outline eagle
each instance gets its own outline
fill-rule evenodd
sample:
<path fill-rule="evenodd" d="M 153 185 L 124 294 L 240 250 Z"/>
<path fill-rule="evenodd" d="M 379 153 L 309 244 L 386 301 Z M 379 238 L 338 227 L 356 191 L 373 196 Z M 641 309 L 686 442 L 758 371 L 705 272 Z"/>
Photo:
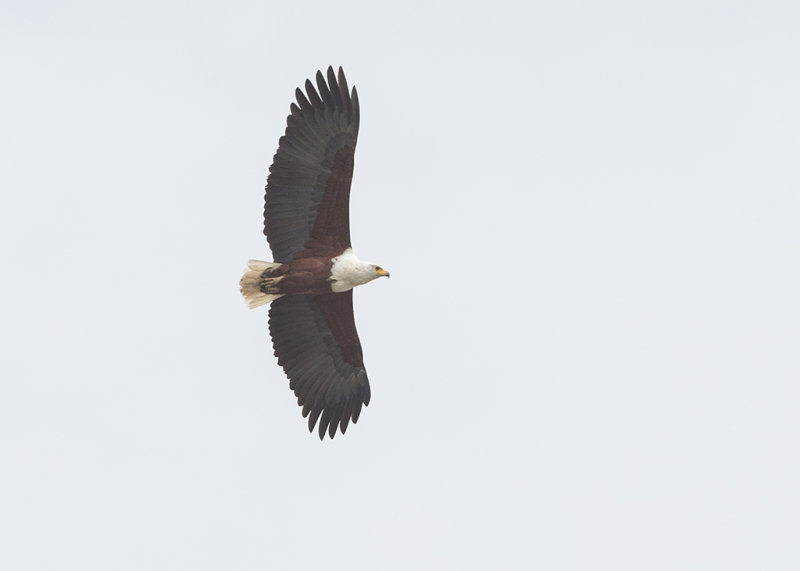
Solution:
<path fill-rule="evenodd" d="M 342 67 L 336 75 L 330 66 L 325 77 L 320 70 L 316 74 L 316 88 L 310 80 L 305 81 L 305 93 L 298 87 L 295 92 L 296 102 L 291 104 L 285 134 L 281 137 L 267 178 L 263 231 L 272 252 L 273 262 L 249 260 L 240 284 L 241 295 L 251 309 L 270 303 L 269 326 L 275 355 L 288 378 L 311 433 L 319 420 L 318 435 L 323 440 L 326 433 L 333 439 L 338 428 L 344 435 L 350 421 L 356 424 L 363 406 L 370 402 L 370 388 L 354 319 L 352 288 L 391 274 L 379 265 L 361 261 L 352 250 L 349 223 L 349 199 L 359 125 L 359 106 L 356 88 L 349 90 Z"/>

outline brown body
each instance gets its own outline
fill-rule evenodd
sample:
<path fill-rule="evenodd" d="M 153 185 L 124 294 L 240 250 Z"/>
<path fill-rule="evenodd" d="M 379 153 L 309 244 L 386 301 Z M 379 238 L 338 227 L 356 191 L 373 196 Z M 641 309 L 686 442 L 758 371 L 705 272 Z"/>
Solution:
<path fill-rule="evenodd" d="M 266 280 L 260 289 L 265 293 L 287 295 L 318 295 L 331 293 L 331 278 L 332 258 L 342 252 L 330 252 L 321 255 L 297 256 L 293 261 L 275 268 L 269 268 L 262 273 L 262 278 L 281 278 L 273 282 Z M 275 284 L 269 287 L 270 282 Z"/>

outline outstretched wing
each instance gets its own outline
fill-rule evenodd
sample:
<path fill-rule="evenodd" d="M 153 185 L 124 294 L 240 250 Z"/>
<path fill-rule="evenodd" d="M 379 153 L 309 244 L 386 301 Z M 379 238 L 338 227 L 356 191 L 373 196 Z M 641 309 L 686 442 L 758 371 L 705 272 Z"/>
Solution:
<path fill-rule="evenodd" d="M 343 293 L 333 293 L 316 296 L 288 295 L 273 301 L 269 313 L 269 326 L 278 363 L 282 366 L 290 381 L 290 387 L 296 395 L 304 417 L 309 416 L 309 430 L 313 431 L 319 418 L 319 437 L 323 440 L 326 430 L 332 439 L 338 426 L 344 435 L 350 421 L 357 422 L 363 405 L 369 405 L 370 390 L 353 313 L 352 294 L 351 290 Z"/>
<path fill-rule="evenodd" d="M 279 147 L 274 157 L 267 183 L 265 202 L 265 233 L 276 262 L 286 263 L 312 239 L 325 246 L 335 247 L 339 252 L 350 246 L 349 215 L 349 196 L 353 170 L 353 163 L 359 124 L 359 108 L 356 88 L 349 92 L 343 70 L 339 68 L 338 79 L 331 66 L 327 71 L 327 84 L 321 72 L 316 73 L 317 90 L 309 79 L 305 82 L 306 94 L 296 89 L 297 104 L 292 103 L 285 134 L 279 141 Z"/>

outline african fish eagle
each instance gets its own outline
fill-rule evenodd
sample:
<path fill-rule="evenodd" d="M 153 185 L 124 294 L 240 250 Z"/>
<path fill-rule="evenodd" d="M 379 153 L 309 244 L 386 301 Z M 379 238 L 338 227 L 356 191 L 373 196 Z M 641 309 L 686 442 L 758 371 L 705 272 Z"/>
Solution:
<path fill-rule="evenodd" d="M 240 282 L 241 292 L 250 309 L 272 302 L 269 312 L 269 326 L 275 355 L 286 373 L 311 432 L 319 419 L 319 438 L 323 439 L 326 431 L 332 439 L 338 428 L 344 434 L 350 421 L 357 422 L 363 405 L 369 405 L 370 390 L 353 313 L 352 288 L 390 274 L 380 266 L 359 260 L 352 251 L 349 224 L 349 198 L 359 124 L 359 104 L 355 87 L 349 92 L 343 70 L 339 68 L 338 77 L 329 66 L 326 79 L 319 70 L 316 75 L 317 88 L 307 79 L 305 83 L 306 94 L 299 87 L 295 92 L 297 103 L 291 103 L 285 134 L 281 138 L 267 179 L 264 216 L 264 233 L 272 251 L 274 262 L 250 260 Z"/>

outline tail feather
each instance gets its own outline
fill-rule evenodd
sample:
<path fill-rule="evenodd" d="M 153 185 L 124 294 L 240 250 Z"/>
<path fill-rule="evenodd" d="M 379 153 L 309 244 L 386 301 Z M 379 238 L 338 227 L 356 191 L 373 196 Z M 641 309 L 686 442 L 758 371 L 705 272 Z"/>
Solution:
<path fill-rule="evenodd" d="M 282 296 L 280 293 L 268 293 L 269 289 L 273 288 L 283 277 L 269 278 L 262 277 L 262 274 L 268 269 L 280 267 L 280 263 L 267 262 L 256 260 L 249 260 L 245 271 L 240 281 L 240 291 L 245 301 L 251 309 L 264 305 Z M 265 288 L 267 292 L 263 291 Z"/>

